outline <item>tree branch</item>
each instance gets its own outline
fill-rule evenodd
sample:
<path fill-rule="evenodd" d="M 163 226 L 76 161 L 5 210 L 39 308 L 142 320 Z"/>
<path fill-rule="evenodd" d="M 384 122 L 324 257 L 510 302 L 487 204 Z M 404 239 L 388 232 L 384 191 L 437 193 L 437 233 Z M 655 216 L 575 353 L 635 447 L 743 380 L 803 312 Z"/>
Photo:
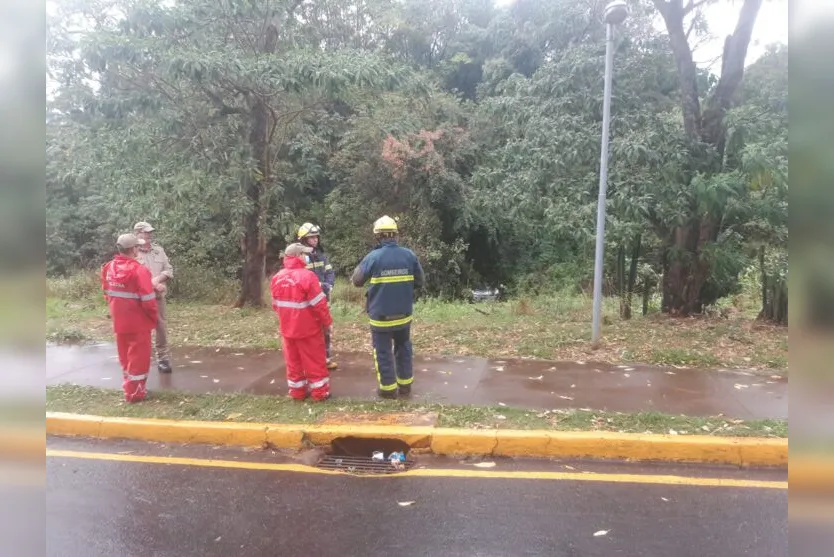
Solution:
<path fill-rule="evenodd" d="M 693 0 L 690 0 L 686 7 L 685 7 L 683 11 L 684 15 L 691 13 L 712 0 L 701 0 L 697 1 Z"/>
<path fill-rule="evenodd" d="M 742 79 L 747 52 L 758 13 L 762 4 L 762 0 L 744 0 L 734 32 L 725 39 L 723 53 L 721 74 L 718 85 L 708 103 L 711 108 L 722 110 L 728 109 L 733 95 L 740 84 Z"/>
<path fill-rule="evenodd" d="M 234 114 L 244 114 L 246 111 L 238 107 L 232 107 L 228 105 L 214 92 L 209 89 L 206 85 L 199 81 L 198 80 L 198 85 L 202 91 L 206 94 L 219 111 L 221 116 L 226 116 Z"/>
<path fill-rule="evenodd" d="M 697 68 L 693 60 L 692 51 L 689 45 L 683 26 L 684 17 L 682 0 L 652 0 L 663 17 L 667 30 L 678 71 L 684 119 L 684 129 L 687 136 L 691 138 L 697 138 L 700 134 L 701 111 L 697 80 Z"/>

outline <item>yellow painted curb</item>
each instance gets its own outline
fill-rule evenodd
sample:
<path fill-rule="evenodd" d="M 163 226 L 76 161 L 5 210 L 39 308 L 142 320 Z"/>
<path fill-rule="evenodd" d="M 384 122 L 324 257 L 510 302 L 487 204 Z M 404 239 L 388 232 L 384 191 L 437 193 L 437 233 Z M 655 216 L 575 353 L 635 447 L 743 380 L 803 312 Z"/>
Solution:
<path fill-rule="evenodd" d="M 402 440 L 414 449 L 427 449 L 438 455 L 574 458 L 691 463 L 716 463 L 740 466 L 757 466 L 786 467 L 788 460 L 788 439 L 653 435 L 598 432 L 564 432 L 537 430 L 477 430 L 425 427 L 361 425 L 252 424 L 248 423 L 184 421 L 103 417 L 56 413 L 46 413 L 47 434 L 54 435 L 128 439 L 173 443 L 194 443 L 239 446 L 272 446 L 278 448 L 299 449 L 309 445 L 324 446 L 341 437 L 352 437 Z"/>

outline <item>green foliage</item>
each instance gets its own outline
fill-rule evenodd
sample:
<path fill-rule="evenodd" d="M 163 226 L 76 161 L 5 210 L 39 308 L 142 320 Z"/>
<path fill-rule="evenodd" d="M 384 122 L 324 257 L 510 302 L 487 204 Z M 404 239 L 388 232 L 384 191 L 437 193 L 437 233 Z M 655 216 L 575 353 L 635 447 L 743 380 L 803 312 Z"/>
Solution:
<path fill-rule="evenodd" d="M 62 276 L 79 269 L 95 269 L 111 255 L 114 238 L 138 220 L 152 221 L 177 270 L 171 297 L 231 302 L 233 286 L 264 262 L 246 254 L 264 245 L 267 275 L 300 222 L 313 221 L 322 226 L 324 245 L 340 276 L 348 274 L 373 245 L 371 222 L 386 213 L 399 218 L 403 243 L 416 251 L 427 271 L 429 296 L 457 298 L 476 286 L 505 284 L 511 292 L 537 294 L 590 289 L 593 264 L 604 62 L 603 1 L 521 0 L 501 9 L 488 0 L 216 1 L 164 2 L 160 0 L 66 0 L 47 25 L 48 65 L 54 88 L 47 110 L 47 273 Z M 740 291 L 739 275 L 765 253 L 764 282 L 786 295 L 787 213 L 787 47 L 775 47 L 745 70 L 745 77 L 724 120 L 726 141 L 720 165 L 705 165 L 719 150 L 691 140 L 683 131 L 679 72 L 668 37 L 651 23 L 657 14 L 654 1 L 632 2 L 632 17 L 617 30 L 606 231 L 606 293 L 614 282 L 618 249 L 642 238 L 638 283 L 650 300 L 670 262 L 702 263 L 709 270 L 698 295 L 702 305 Z M 674 245 L 675 233 L 713 216 L 718 220 L 714 234 L 697 251 Z M 703 98 L 714 91 L 718 77 L 700 69 L 695 81 Z M 708 32 L 701 11 L 691 13 L 693 37 Z"/>

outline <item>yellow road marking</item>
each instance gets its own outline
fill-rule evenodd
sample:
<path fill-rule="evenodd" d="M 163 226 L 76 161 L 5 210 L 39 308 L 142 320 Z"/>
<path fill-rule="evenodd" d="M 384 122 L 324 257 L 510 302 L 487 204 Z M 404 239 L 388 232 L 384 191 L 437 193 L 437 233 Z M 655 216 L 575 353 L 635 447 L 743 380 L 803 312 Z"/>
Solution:
<path fill-rule="evenodd" d="M 777 489 L 788 490 L 788 481 L 767 481 L 659 475 L 620 474 L 532 471 L 495 471 L 460 469 L 432 469 L 422 468 L 389 475 L 361 476 L 374 478 L 409 477 L 506 479 L 579 481 L 611 483 L 661 484 L 668 485 L 754 488 Z M 345 475 L 341 472 L 320 469 L 300 464 L 286 464 L 189 458 L 100 453 L 47 449 L 46 456 L 56 458 L 69 458 L 125 462 L 255 470 L 263 470 L 340 476 Z"/>

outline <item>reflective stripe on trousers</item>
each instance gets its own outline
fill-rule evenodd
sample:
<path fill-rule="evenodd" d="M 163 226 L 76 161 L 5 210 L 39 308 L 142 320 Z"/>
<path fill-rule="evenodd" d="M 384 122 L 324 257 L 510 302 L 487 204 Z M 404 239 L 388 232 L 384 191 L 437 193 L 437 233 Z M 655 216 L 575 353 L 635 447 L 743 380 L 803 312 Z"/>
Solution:
<path fill-rule="evenodd" d="M 145 380 L 148 378 L 148 374 L 134 375 L 129 374 L 125 373 L 125 377 L 124 378 L 128 381 L 138 381 Z"/>
<path fill-rule="evenodd" d="M 289 381 L 288 379 L 288 384 L 289 388 L 291 388 L 298 389 L 303 388 L 307 385 L 307 381 L 306 380 L 298 381 Z"/>
<path fill-rule="evenodd" d="M 323 387 L 328 384 L 329 384 L 329 378 L 325 378 L 319 381 L 309 383 L 309 385 L 310 389 L 318 389 Z"/>

